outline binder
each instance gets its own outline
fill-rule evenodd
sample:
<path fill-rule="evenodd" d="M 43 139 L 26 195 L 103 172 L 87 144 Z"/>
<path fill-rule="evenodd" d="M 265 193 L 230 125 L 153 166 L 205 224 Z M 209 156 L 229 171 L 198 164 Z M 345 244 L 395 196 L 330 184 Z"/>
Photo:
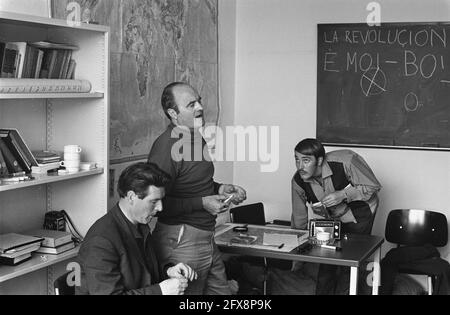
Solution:
<path fill-rule="evenodd" d="M 39 244 L 45 239 L 41 238 L 24 235 L 13 233 L 6 234 L 0 235 L 0 254 L 6 254 L 16 252 L 24 249 L 28 247 L 32 247 L 34 244 L 39 243 Z"/>
<path fill-rule="evenodd" d="M 0 149 L 0 177 L 3 176 L 5 176 L 9 174 L 5 159 L 4 158 L 2 153 Z"/>
<path fill-rule="evenodd" d="M 0 137 L 0 150 L 2 153 L 6 163 L 9 173 L 18 173 L 23 172 L 23 170 L 14 156 L 11 152 L 6 144 L 3 139 L 5 139 Z"/>
<path fill-rule="evenodd" d="M 38 165 L 31 152 L 28 148 L 26 144 L 23 140 L 17 129 L 0 129 L 0 136 L 6 144 L 12 153 L 15 157 L 22 169 L 27 173 L 31 173 L 32 169 L 32 166 L 36 166 Z"/>
<path fill-rule="evenodd" d="M 19 250 L 9 253 L 1 254 L 0 257 L 9 258 L 15 258 L 24 255 L 28 253 L 31 253 L 36 251 L 40 248 L 41 244 L 39 243 L 36 243 L 32 244 L 24 246 Z"/>

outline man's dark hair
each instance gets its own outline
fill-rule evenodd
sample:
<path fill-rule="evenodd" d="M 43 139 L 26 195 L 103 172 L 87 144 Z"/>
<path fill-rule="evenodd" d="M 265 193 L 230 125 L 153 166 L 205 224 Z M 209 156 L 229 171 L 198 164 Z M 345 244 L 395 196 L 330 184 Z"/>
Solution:
<path fill-rule="evenodd" d="M 295 148 L 295 151 L 304 155 L 308 155 L 313 156 L 317 159 L 320 157 L 325 158 L 325 150 L 322 144 L 319 140 L 315 139 L 305 139 L 300 142 L 299 142 Z"/>
<path fill-rule="evenodd" d="M 118 184 L 117 189 L 120 198 L 126 197 L 128 191 L 133 191 L 140 199 L 144 199 L 147 196 L 148 186 L 164 187 L 170 181 L 170 176 L 160 169 L 157 165 L 152 163 L 141 162 L 132 165 L 128 167 L 121 173 Z"/>
<path fill-rule="evenodd" d="M 175 87 L 188 85 L 186 83 L 182 82 L 173 82 L 165 87 L 162 94 L 161 99 L 161 104 L 164 111 L 164 112 L 170 121 L 172 119 L 168 113 L 168 109 L 172 109 L 179 113 L 179 110 L 177 105 L 175 102 L 173 91 Z"/>

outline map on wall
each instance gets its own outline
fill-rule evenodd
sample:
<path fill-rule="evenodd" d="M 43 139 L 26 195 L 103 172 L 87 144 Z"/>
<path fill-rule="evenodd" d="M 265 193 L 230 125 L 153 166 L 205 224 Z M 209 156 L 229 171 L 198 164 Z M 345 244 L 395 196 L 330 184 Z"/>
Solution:
<path fill-rule="evenodd" d="M 169 83 L 175 81 L 186 81 L 197 89 L 202 98 L 207 124 L 217 124 L 219 112 L 218 97 L 218 42 L 217 37 L 218 27 L 217 0 L 77 0 L 81 8 L 81 20 L 110 26 L 111 30 L 111 83 L 110 92 L 111 106 L 110 153 L 111 163 L 127 160 L 146 158 L 153 142 L 166 128 L 168 120 L 161 109 L 160 99 L 163 88 Z M 71 1 L 67 0 L 53 0 L 53 18 L 65 19 L 70 12 L 65 8 Z"/>

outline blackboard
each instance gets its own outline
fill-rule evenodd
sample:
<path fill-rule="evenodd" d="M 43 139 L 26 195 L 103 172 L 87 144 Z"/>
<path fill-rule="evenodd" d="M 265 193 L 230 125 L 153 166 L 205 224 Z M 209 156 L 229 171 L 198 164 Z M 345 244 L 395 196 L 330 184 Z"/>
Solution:
<path fill-rule="evenodd" d="M 388 23 L 372 27 L 365 24 L 318 24 L 317 121 L 317 137 L 326 144 L 429 149 L 450 150 L 450 23 Z"/>

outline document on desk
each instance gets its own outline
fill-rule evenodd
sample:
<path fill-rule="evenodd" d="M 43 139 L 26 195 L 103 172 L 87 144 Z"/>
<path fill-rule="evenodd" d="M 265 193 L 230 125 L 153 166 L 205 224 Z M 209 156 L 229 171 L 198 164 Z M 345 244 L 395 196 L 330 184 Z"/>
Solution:
<path fill-rule="evenodd" d="M 298 239 L 297 235 L 289 234 L 266 233 L 265 233 L 264 232 L 263 239 L 263 245 L 280 247 L 280 249 L 284 247 L 291 247 L 292 249 L 298 246 Z"/>
<path fill-rule="evenodd" d="M 256 236 L 256 241 L 249 244 L 240 244 L 231 241 L 235 236 L 243 233 L 233 231 L 233 227 L 237 226 L 236 224 L 228 223 L 223 226 L 217 228 L 215 236 L 215 240 L 218 245 L 237 247 L 244 247 L 281 252 L 290 252 L 294 249 L 308 240 L 308 231 L 296 230 L 281 228 L 262 226 L 248 225 L 248 232 L 244 235 L 252 236 Z"/>

